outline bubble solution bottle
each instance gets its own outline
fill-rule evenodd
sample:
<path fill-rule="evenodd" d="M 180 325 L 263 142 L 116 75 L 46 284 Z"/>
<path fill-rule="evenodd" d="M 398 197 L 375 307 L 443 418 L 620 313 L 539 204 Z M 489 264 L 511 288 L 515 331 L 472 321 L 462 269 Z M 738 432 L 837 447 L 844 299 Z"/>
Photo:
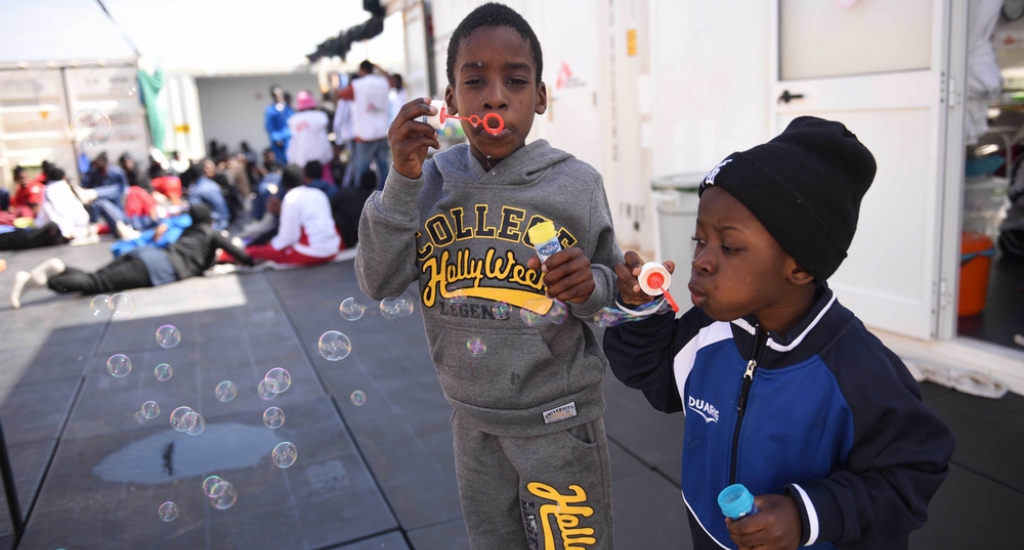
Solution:
<path fill-rule="evenodd" d="M 744 485 L 740 484 L 735 484 L 727 487 L 718 495 L 718 502 L 722 512 L 725 516 L 735 521 L 749 515 L 753 515 L 760 512 L 754 502 L 754 497 Z"/>
<path fill-rule="evenodd" d="M 542 264 L 551 256 L 562 250 L 559 240 L 552 221 L 546 221 L 528 228 L 528 234 L 530 239 Z"/>

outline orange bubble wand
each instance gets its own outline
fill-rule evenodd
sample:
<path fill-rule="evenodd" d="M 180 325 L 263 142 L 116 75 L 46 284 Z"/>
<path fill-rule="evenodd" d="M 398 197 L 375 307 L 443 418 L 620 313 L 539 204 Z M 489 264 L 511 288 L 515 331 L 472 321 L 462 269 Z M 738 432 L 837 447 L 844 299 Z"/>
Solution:
<path fill-rule="evenodd" d="M 492 112 L 488 113 L 482 118 L 475 114 L 468 117 L 462 117 L 447 113 L 446 105 L 439 108 L 439 120 L 442 127 L 448 119 L 450 119 L 469 122 L 473 127 L 477 127 L 483 124 L 484 130 L 493 135 L 496 135 L 503 131 L 505 126 L 503 118 L 498 113 Z M 492 126 L 490 121 L 496 121 L 497 126 Z"/>

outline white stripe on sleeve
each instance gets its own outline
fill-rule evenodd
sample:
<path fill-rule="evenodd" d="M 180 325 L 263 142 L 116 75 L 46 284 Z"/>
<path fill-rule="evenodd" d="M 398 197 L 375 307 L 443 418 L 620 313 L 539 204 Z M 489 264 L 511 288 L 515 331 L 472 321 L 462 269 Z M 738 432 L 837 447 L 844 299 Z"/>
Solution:
<path fill-rule="evenodd" d="M 809 546 L 815 543 L 819 534 L 819 521 L 813 503 L 803 488 L 795 484 L 791 485 L 796 488 L 804 505 L 804 507 L 807 513 L 809 525 L 809 535 L 808 540 L 805 546 Z"/>

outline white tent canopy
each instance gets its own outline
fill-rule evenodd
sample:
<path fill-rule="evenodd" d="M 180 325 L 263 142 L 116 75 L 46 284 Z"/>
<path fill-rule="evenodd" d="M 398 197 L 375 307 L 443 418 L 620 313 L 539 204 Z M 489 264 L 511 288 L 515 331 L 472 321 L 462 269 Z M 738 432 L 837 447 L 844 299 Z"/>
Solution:
<path fill-rule="evenodd" d="M 126 41 L 122 38 L 94 0 L 50 0 L 46 2 L 31 0 L 14 0 L 3 4 L 4 15 L 0 19 L 0 64 L 15 64 L 65 63 L 74 62 L 90 63 L 98 61 L 131 59 L 136 55 Z"/>
<path fill-rule="evenodd" d="M 112 24 L 95 0 L 9 0 L 4 3 L 4 15 L 0 19 L 0 64 L 91 62 L 135 57 L 129 39 L 144 57 L 157 61 L 169 72 L 197 74 L 224 74 L 290 72 L 307 63 L 305 55 L 315 50 L 317 44 L 347 28 L 362 23 L 369 17 L 360 0 L 290 0 L 284 3 L 241 0 L 103 0 L 118 26 Z M 400 67 L 403 59 L 402 28 L 399 15 L 397 22 L 389 18 L 383 34 L 365 43 L 354 45 L 347 62 L 356 64 L 366 57 L 383 66 Z"/>

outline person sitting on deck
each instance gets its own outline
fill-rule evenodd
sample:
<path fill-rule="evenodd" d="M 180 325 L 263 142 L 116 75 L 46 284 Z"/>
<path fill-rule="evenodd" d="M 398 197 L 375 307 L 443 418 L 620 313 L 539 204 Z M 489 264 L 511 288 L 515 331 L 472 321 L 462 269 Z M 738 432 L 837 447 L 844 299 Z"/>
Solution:
<path fill-rule="evenodd" d="M 21 296 L 24 290 L 47 287 L 58 293 L 81 292 L 85 294 L 112 293 L 140 287 L 157 286 L 183 279 L 201 275 L 215 264 L 217 248 L 222 249 L 244 265 L 252 265 L 252 259 L 213 228 L 213 218 L 207 205 L 193 203 L 189 212 L 193 224 L 183 232 L 176 242 L 166 249 L 149 246 L 140 247 L 120 257 L 93 273 L 89 273 L 67 266 L 58 258 L 52 258 L 35 267 L 31 272 L 21 271 L 16 274 L 10 297 L 13 308 L 18 309 L 21 305 Z"/>
<path fill-rule="evenodd" d="M 279 264 L 308 266 L 331 262 L 341 248 L 341 239 L 336 229 L 329 200 L 322 190 L 302 185 L 302 175 L 297 166 L 289 165 L 283 172 L 281 182 L 286 194 L 280 202 L 271 200 L 268 204 L 268 211 L 279 216 L 278 234 L 268 244 L 248 246 L 246 252 L 256 261 L 272 261 Z"/>

